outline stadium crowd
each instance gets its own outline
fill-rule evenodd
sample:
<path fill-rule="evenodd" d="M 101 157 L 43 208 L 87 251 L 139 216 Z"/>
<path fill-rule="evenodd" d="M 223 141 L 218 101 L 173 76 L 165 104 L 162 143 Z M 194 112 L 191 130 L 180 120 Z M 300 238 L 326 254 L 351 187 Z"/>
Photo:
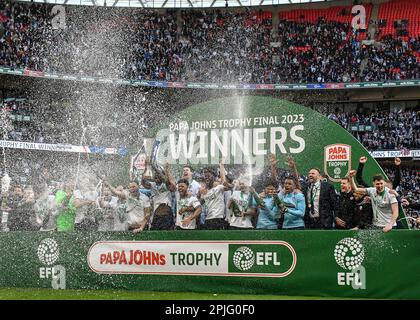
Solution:
<path fill-rule="evenodd" d="M 369 151 L 382 150 L 420 149 L 420 114 L 414 110 L 408 111 L 400 111 L 396 112 L 384 112 L 354 113 L 331 113 L 327 115 L 329 119 L 335 121 L 355 136 Z M 370 131 L 366 131 L 352 130 L 352 126 L 367 125 L 371 126 Z"/>
<path fill-rule="evenodd" d="M 142 126 L 145 130 L 149 125 L 138 112 L 133 112 L 122 107 L 122 102 L 119 102 L 120 108 L 114 110 L 106 116 L 101 116 L 103 120 L 100 126 L 94 126 L 95 120 L 87 115 L 93 111 L 86 112 L 85 119 L 80 120 L 80 115 L 72 116 L 74 112 L 63 112 L 63 107 L 67 105 L 56 101 L 50 102 L 31 100 L 24 98 L 6 98 L 3 102 L 1 112 L 4 117 L 3 122 L 9 124 L 3 127 L 2 140 L 8 140 L 43 143 L 79 145 L 84 124 L 87 129 L 82 144 L 112 147 L 125 147 L 137 141 L 138 135 L 128 136 L 125 129 L 121 130 L 117 128 L 124 128 L 127 123 L 136 123 L 137 127 Z M 390 111 L 370 112 L 340 112 L 324 113 L 328 118 L 336 122 L 356 137 L 369 151 L 384 150 L 401 150 L 420 149 L 420 113 L 414 110 L 401 110 L 397 112 Z M 103 97 L 103 106 L 107 105 L 107 97 Z M 363 131 L 359 130 L 359 125 L 363 125 Z M 23 122 L 25 116 L 30 118 Z M 128 104 L 135 103 L 130 100 Z M 82 126 L 81 120 L 85 121 Z"/>
<path fill-rule="evenodd" d="M 394 38 L 390 35 L 389 35 L 382 38 L 379 45 L 374 45 L 362 46 L 362 54 L 366 59 L 367 63 L 363 70 L 363 73 L 361 79 L 366 82 L 373 81 L 404 80 L 405 79 L 420 79 L 419 48 L 419 36 L 415 37 L 412 37 L 407 41 L 402 38 Z"/>
<path fill-rule="evenodd" d="M 280 45 L 273 49 L 272 58 L 275 62 L 273 67 L 269 68 L 272 77 L 264 82 L 273 83 L 313 83 L 336 82 L 353 82 L 359 79 L 360 66 L 362 58 L 361 55 L 361 43 L 357 40 L 355 34 L 348 35 L 349 31 L 349 25 L 344 23 L 328 21 L 320 18 L 316 23 L 288 21 L 280 21 L 279 26 L 279 33 L 276 41 Z"/>
<path fill-rule="evenodd" d="M 315 22 L 281 20 L 275 32 L 271 17 L 260 18 L 248 9 L 238 12 L 219 10 L 208 11 L 198 10 L 182 11 L 178 16 L 176 11 L 169 11 L 165 14 L 150 10 L 142 10 L 139 15 L 136 10 L 96 8 L 66 8 L 66 26 L 56 27 L 50 17 L 51 7 L 47 5 L 3 2 L 0 6 L 0 19 L 5 31 L 0 38 L 0 65 L 15 68 L 27 68 L 31 70 L 89 76 L 105 76 L 121 78 L 172 81 L 228 82 L 245 83 L 277 83 L 377 81 L 396 79 L 419 79 L 419 37 L 414 35 L 406 40 L 383 36 L 378 43 L 364 45 L 348 23 L 326 21 L 321 17 Z"/>
<path fill-rule="evenodd" d="M 287 168 L 281 168 L 274 157 L 270 157 L 270 165 L 259 174 L 259 179 L 253 179 L 245 167 L 226 168 L 221 161 L 219 166 L 203 168 L 196 172 L 188 165 L 173 175 L 171 166 L 159 167 L 143 154 L 138 154 L 133 160 L 130 172 L 130 183 L 126 185 L 112 186 L 105 175 L 109 170 L 95 171 L 85 166 L 74 174 L 62 174 L 66 169 L 59 160 L 54 163 L 37 163 L 22 157 L 18 172 L 3 173 L 1 202 L 2 218 L 2 231 L 131 231 L 135 233 L 145 230 L 228 229 L 282 229 L 286 230 L 303 229 L 382 229 L 386 232 L 402 226 L 398 216 L 397 203 L 402 203 L 406 208 L 411 226 L 417 229 L 420 205 L 420 176 L 418 170 L 407 168 L 400 169 L 401 161 L 396 157 L 394 167 L 386 169 L 393 181 L 387 181 L 381 175 L 373 177 L 373 183 L 363 181 L 363 168 L 367 158 L 361 156 L 359 167 L 341 180 L 340 192 L 336 191 L 319 169 L 313 168 L 305 175 L 299 172 L 292 158 L 287 158 Z"/>

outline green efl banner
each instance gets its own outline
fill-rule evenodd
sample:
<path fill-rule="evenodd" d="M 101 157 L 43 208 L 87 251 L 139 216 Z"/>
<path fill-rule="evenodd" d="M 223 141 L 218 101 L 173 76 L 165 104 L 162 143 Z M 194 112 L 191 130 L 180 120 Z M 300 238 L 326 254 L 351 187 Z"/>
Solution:
<path fill-rule="evenodd" d="M 221 158 L 226 166 L 252 166 L 257 172 L 269 166 L 268 155 L 275 154 L 282 166 L 289 154 L 295 159 L 299 173 L 306 175 L 310 168 L 317 167 L 327 175 L 330 181 L 338 183 L 342 177 L 346 176 L 351 168 L 357 168 L 359 157 L 364 156 L 369 158 L 364 170 L 364 175 L 368 182 L 374 174 L 385 173 L 367 150 L 348 132 L 338 124 L 313 110 L 291 102 L 268 97 L 250 96 L 236 96 L 206 102 L 186 108 L 160 124 L 149 133 L 150 140 L 148 144 L 151 146 L 155 140 L 160 142 L 157 160 L 160 164 L 167 162 L 173 165 L 189 164 L 198 168 L 210 165 L 218 165 Z"/>
<path fill-rule="evenodd" d="M 268 154 L 274 154 L 281 160 L 285 160 L 288 154 L 294 157 L 300 173 L 305 174 L 312 167 L 320 167 L 331 181 L 337 182 L 349 172 L 350 168 L 357 168 L 359 156 L 367 156 L 369 160 L 365 167 L 365 175 L 370 178 L 374 174 L 384 172 L 363 146 L 346 130 L 321 114 L 303 106 L 287 101 L 268 97 L 248 96 L 237 96 L 214 100 L 189 107 L 165 120 L 148 135 L 153 139 L 161 142 L 157 156 L 158 162 L 162 164 L 167 161 L 174 165 L 190 164 L 197 167 L 219 164 L 219 160 L 223 158 L 225 165 L 251 165 L 257 167 L 268 167 Z"/>
<path fill-rule="evenodd" d="M 386 234 L 381 231 L 277 231 L 150 231 L 135 235 L 128 233 L 82 233 L 18 232 L 0 233 L 0 287 L 36 287 L 60 289 L 99 289 L 145 291 L 168 291 L 251 294 L 273 294 L 284 295 L 371 298 L 420 299 L 420 275 L 417 271 L 420 248 L 420 231 L 398 230 Z"/>

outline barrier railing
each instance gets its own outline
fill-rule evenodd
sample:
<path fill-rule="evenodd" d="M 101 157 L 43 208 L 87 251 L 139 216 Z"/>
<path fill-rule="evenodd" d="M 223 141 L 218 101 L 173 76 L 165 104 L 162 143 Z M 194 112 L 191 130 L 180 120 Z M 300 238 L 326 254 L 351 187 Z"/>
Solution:
<path fill-rule="evenodd" d="M 0 66 L 0 74 L 9 74 L 23 76 L 52 79 L 76 81 L 111 84 L 149 87 L 168 88 L 184 88 L 207 89 L 247 90 L 326 90 L 376 88 L 409 87 L 420 85 L 420 80 L 386 81 L 388 82 L 368 82 L 346 83 L 327 83 L 305 84 L 242 84 L 220 83 L 206 83 L 184 82 L 172 82 L 152 80 L 133 80 L 97 77 L 80 76 L 41 72 L 42 71 L 34 71 L 26 69 L 13 69 Z"/>

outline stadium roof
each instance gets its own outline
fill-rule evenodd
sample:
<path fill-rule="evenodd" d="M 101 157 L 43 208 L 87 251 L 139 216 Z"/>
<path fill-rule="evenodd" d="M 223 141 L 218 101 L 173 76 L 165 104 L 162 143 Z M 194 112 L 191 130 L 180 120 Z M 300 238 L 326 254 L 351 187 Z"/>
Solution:
<path fill-rule="evenodd" d="M 35 2 L 56 4 L 75 5 L 97 6 L 118 7 L 168 8 L 198 8 L 221 7 L 225 7 L 227 2 L 229 7 L 241 7 L 269 5 L 289 4 L 326 1 L 328 0 L 19 0 L 17 1 L 30 2 Z"/>

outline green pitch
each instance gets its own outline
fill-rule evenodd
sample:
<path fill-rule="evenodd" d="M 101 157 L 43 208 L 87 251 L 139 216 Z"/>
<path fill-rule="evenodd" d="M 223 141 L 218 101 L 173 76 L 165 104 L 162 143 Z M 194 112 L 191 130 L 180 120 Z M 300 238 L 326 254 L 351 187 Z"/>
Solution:
<path fill-rule="evenodd" d="M 341 300 L 344 298 L 337 298 L 294 296 L 260 295 L 247 295 L 225 294 L 198 293 L 182 292 L 143 292 L 100 290 L 60 290 L 33 288 L 2 288 L 0 291 L 0 300 L 332 300 Z"/>

